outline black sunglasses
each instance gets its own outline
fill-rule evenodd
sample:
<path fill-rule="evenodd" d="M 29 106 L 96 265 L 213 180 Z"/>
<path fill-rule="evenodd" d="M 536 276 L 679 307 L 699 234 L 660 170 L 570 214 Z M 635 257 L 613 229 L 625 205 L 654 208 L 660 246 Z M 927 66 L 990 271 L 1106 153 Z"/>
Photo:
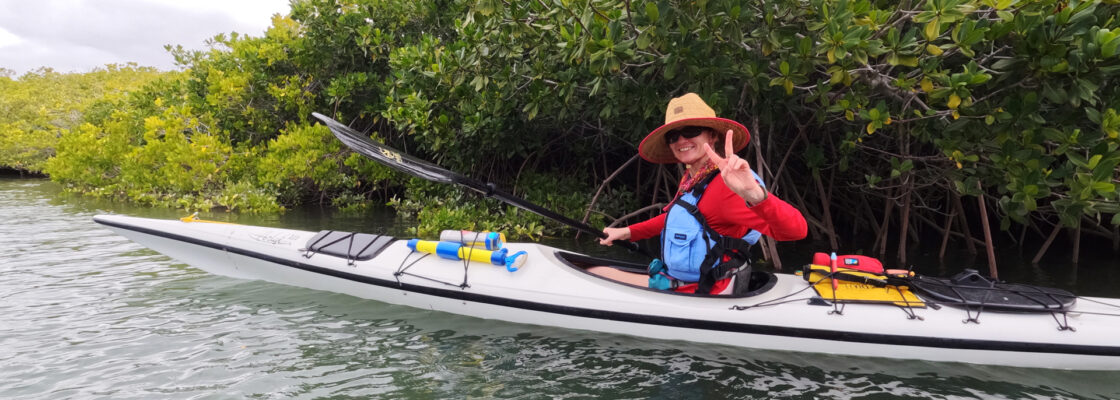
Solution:
<path fill-rule="evenodd" d="M 673 129 L 666 133 L 665 138 L 667 144 L 674 144 L 679 138 L 683 137 L 688 139 L 695 138 L 709 128 L 694 126 L 687 126 L 681 128 Z"/>

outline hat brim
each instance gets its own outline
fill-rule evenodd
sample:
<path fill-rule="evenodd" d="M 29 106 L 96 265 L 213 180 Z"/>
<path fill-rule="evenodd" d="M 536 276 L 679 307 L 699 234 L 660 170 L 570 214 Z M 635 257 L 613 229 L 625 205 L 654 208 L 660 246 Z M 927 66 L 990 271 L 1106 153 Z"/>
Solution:
<path fill-rule="evenodd" d="M 665 134 L 674 129 L 685 126 L 699 126 L 711 128 L 715 131 L 717 141 L 724 139 L 727 130 L 733 130 L 733 147 L 735 152 L 742 150 L 750 142 L 750 134 L 746 127 L 736 121 L 715 117 L 707 117 L 703 118 L 691 118 L 677 120 L 657 128 L 647 135 L 639 145 L 639 155 L 649 162 L 661 164 L 679 163 L 664 139 Z M 713 149 L 719 152 L 723 149 Z"/>

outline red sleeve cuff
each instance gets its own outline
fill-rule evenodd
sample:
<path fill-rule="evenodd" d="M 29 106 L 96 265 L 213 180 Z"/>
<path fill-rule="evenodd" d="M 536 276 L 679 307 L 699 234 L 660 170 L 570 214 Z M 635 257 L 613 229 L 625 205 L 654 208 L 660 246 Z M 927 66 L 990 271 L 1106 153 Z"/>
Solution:
<path fill-rule="evenodd" d="M 769 199 L 772 197 L 769 193 L 768 190 L 763 189 L 765 194 L 763 199 L 759 202 L 752 205 L 750 202 L 746 202 L 746 204 L 748 208 L 752 208 L 757 207 L 764 204 L 767 204 Z"/>

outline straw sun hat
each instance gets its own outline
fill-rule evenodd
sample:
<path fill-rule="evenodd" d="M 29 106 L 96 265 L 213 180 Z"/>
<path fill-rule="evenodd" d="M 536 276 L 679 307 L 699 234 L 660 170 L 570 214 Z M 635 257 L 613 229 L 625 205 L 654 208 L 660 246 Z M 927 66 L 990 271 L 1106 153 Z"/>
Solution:
<path fill-rule="evenodd" d="M 665 123 L 648 134 L 641 142 L 638 149 L 641 157 L 653 163 L 666 164 L 678 162 L 664 139 L 666 133 L 674 129 L 687 126 L 697 126 L 713 128 L 716 140 L 722 142 L 728 129 L 733 130 L 733 149 L 737 152 L 746 146 L 750 139 L 750 134 L 746 127 L 739 123 L 731 120 L 716 117 L 714 110 L 709 106 L 695 93 L 688 93 L 670 101 L 666 110 Z M 714 149 L 718 152 L 724 150 L 720 148 Z"/>

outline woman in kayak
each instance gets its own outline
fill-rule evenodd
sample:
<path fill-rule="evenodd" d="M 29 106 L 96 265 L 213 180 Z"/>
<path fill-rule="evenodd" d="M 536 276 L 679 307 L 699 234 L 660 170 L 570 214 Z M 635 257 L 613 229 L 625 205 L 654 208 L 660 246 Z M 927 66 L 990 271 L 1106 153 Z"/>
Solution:
<path fill-rule="evenodd" d="M 689 93 L 669 101 L 664 124 L 647 135 L 639 145 L 639 154 L 646 160 L 658 164 L 681 163 L 687 168 L 674 199 L 657 217 L 622 228 L 604 228 L 605 237 L 599 243 L 610 246 L 615 239 L 636 241 L 661 235 L 662 261 L 654 260 L 648 275 L 627 272 L 608 267 L 590 267 L 589 272 L 630 284 L 684 292 L 723 293 L 740 267 L 748 264 L 749 248 L 763 234 L 780 241 L 799 240 L 807 235 L 806 221 L 799 211 L 784 201 L 769 193 L 748 162 L 734 154 L 749 144 L 750 134 L 744 126 L 734 121 L 716 117 L 715 112 L 697 94 Z"/>

